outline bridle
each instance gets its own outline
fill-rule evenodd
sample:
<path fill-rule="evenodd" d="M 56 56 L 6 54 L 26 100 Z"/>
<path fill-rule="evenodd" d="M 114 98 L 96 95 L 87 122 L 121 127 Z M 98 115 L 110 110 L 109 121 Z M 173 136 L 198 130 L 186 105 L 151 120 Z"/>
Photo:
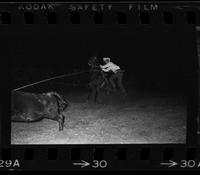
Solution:
<path fill-rule="evenodd" d="M 99 72 L 102 76 L 105 81 L 107 81 L 107 80 L 104 73 L 101 69 L 99 65 L 101 65 L 97 63 L 98 61 L 98 60 L 93 58 L 92 60 L 92 58 L 88 61 L 88 65 L 89 65 L 91 69 L 89 70 L 92 72 Z"/>

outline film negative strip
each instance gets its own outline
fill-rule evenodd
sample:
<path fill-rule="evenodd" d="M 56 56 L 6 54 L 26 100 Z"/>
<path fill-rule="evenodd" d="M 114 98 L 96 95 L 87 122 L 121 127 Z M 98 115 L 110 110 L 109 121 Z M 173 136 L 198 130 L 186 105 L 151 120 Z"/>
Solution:
<path fill-rule="evenodd" d="M 0 148 L 0 170 L 123 170 L 154 169 L 171 170 L 200 169 L 200 125 L 198 100 L 199 96 L 199 77 L 200 29 L 199 14 L 200 2 L 86 2 L 36 2 L 5 2 L 0 4 L 0 50 L 2 70 L 1 89 Z"/>

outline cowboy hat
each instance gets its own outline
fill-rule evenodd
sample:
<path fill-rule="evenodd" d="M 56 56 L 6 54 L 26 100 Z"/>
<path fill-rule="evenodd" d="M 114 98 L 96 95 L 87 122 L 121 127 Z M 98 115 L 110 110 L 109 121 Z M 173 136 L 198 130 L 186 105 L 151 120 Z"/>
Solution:
<path fill-rule="evenodd" d="M 103 61 L 109 61 L 109 63 L 111 59 L 109 57 L 105 57 L 104 56 Z"/>

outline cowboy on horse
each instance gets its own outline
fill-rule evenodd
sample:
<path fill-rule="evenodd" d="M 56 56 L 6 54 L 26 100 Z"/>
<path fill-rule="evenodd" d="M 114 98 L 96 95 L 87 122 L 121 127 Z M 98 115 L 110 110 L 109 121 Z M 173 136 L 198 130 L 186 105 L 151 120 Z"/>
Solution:
<path fill-rule="evenodd" d="M 94 95 L 94 101 L 97 101 L 99 95 L 100 89 L 104 89 L 105 90 L 107 94 L 109 94 L 111 90 L 111 86 L 107 77 L 106 76 L 105 72 L 102 71 L 100 67 L 99 59 L 95 56 L 89 59 L 88 64 L 90 66 L 90 70 L 91 74 L 90 81 L 88 85 L 89 89 L 90 89 L 90 93 L 88 95 L 88 101 L 92 95 L 93 97 Z"/>
<path fill-rule="evenodd" d="M 123 72 L 118 65 L 114 64 L 109 57 L 104 57 L 103 60 L 105 63 L 105 65 L 100 65 L 100 67 L 102 70 L 102 71 L 106 72 L 110 72 L 111 70 L 112 74 L 109 79 L 110 82 L 112 86 L 114 91 L 116 91 L 116 86 L 114 81 L 116 78 L 118 86 L 122 93 L 123 93 L 124 97 L 128 96 L 127 95 L 127 93 L 122 83 L 123 76 Z"/>

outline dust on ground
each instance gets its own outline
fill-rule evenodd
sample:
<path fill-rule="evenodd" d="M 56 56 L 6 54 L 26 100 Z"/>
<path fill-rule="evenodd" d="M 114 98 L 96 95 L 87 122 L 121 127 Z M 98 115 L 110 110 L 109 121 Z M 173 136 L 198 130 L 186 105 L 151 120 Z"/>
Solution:
<path fill-rule="evenodd" d="M 183 100 L 164 97 L 148 97 L 138 98 L 131 101 L 124 99 L 120 99 L 120 103 L 115 103 L 119 98 L 114 99 L 113 102 L 108 100 L 107 103 L 98 102 L 97 104 L 72 100 L 69 107 L 65 113 L 66 117 L 64 130 L 59 132 L 58 129 L 58 123 L 54 121 L 46 119 L 39 122 L 27 123 L 12 123 L 11 140 L 11 144 L 141 144 L 150 143 L 171 144 L 176 143 L 178 144 L 186 142 L 186 106 Z"/>

